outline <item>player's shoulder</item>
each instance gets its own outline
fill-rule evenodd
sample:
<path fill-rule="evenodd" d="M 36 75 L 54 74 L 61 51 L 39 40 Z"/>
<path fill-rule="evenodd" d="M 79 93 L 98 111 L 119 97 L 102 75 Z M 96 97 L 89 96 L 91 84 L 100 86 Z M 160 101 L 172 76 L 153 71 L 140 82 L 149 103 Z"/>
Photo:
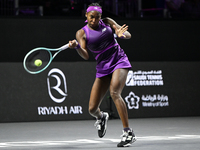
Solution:
<path fill-rule="evenodd" d="M 76 32 L 76 35 L 84 35 L 85 33 L 85 32 L 82 28 L 80 29 Z"/>
<path fill-rule="evenodd" d="M 78 39 L 79 38 L 86 39 L 86 35 L 84 30 L 82 28 L 80 29 L 76 32 L 76 38 Z"/>

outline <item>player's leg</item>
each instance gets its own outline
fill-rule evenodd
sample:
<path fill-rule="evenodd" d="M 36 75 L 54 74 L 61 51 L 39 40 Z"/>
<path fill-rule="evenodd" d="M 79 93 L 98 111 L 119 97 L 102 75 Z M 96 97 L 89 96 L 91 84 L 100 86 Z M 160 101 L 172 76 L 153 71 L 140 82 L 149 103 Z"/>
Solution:
<path fill-rule="evenodd" d="M 100 78 L 96 78 L 92 87 L 91 94 L 90 93 L 89 108 L 89 112 L 92 116 L 97 118 L 101 118 L 101 115 L 99 107 L 103 98 L 108 90 L 110 83 L 110 78 L 107 76 Z"/>
<path fill-rule="evenodd" d="M 122 120 L 123 127 L 125 128 L 129 127 L 128 119 L 128 115 L 126 105 L 124 101 L 121 96 L 122 91 L 125 85 L 126 78 L 128 73 L 128 69 L 118 69 L 113 72 L 111 81 L 110 86 L 110 94 L 114 102 L 116 107 L 121 120 Z"/>
<path fill-rule="evenodd" d="M 126 79 L 128 73 L 128 69 L 118 69 L 113 72 L 111 81 L 110 86 L 110 94 L 114 102 L 121 120 L 124 128 L 123 131 L 123 136 L 122 141 L 116 146 L 121 147 L 130 146 L 136 139 L 132 129 L 130 128 L 129 127 L 128 118 L 128 114 L 126 105 L 122 97 L 121 96 L 122 91 L 125 85 Z"/>
<path fill-rule="evenodd" d="M 106 76 L 101 78 L 96 78 L 93 85 L 91 92 L 89 104 L 89 112 L 92 116 L 97 118 L 95 125 L 98 130 L 98 134 L 100 138 L 104 136 L 106 132 L 107 124 L 108 119 L 109 117 L 108 113 L 105 112 L 101 112 L 99 107 L 109 87 L 110 81 L 110 77 Z"/>

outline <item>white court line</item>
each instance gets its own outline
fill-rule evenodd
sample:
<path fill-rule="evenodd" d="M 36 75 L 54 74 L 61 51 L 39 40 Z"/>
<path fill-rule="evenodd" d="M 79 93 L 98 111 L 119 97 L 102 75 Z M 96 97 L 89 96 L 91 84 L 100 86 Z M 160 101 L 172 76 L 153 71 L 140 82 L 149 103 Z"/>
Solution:
<path fill-rule="evenodd" d="M 0 147 L 31 147 L 46 146 L 50 146 L 54 145 L 58 146 L 65 145 L 69 145 L 70 143 L 79 144 L 97 143 L 104 143 L 105 141 L 118 142 L 120 141 L 120 139 L 116 139 L 105 138 L 101 139 L 94 139 L 96 140 L 88 139 L 80 139 L 69 141 L 27 141 L 9 142 L 0 142 Z M 151 136 L 137 137 L 137 140 L 140 141 L 152 141 L 169 140 L 189 140 L 200 139 L 200 135 L 177 135 L 173 136 Z"/>

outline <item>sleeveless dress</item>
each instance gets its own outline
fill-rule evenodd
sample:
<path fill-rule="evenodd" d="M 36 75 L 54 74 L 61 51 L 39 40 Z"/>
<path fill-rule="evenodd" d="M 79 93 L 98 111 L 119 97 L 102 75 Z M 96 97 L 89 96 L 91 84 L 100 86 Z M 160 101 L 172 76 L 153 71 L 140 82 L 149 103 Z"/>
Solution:
<path fill-rule="evenodd" d="M 101 20 L 100 20 L 98 29 L 94 30 L 91 29 L 86 25 L 82 28 L 84 31 L 86 35 L 86 41 L 87 49 L 91 51 L 96 60 L 97 64 L 96 65 L 96 78 L 99 78 L 108 75 L 112 73 L 117 69 L 122 68 L 126 68 L 131 69 L 131 65 L 129 61 L 127 56 L 124 51 L 119 45 L 116 40 L 112 31 L 111 27 L 107 25 Z"/>

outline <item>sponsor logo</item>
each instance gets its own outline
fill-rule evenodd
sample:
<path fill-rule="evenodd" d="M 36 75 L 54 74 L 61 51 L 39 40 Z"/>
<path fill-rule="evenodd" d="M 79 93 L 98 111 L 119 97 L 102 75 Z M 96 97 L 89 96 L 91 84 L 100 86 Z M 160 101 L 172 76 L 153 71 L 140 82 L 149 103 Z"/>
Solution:
<path fill-rule="evenodd" d="M 134 109 L 132 108 L 136 109 L 139 109 L 139 100 L 141 99 L 132 92 L 131 91 L 127 97 L 125 97 L 125 101 L 127 102 L 129 110 L 130 109 Z"/>
<path fill-rule="evenodd" d="M 101 32 L 104 32 L 108 29 L 105 28 L 101 30 L 103 31 Z"/>
<path fill-rule="evenodd" d="M 157 95 L 155 94 L 153 95 L 142 95 L 142 99 L 141 97 L 142 102 L 142 106 L 145 107 L 160 107 L 169 106 L 168 96 L 164 95 L 157 94 Z"/>
<path fill-rule="evenodd" d="M 67 87 L 66 78 L 64 74 L 60 69 L 54 68 L 49 71 L 47 79 L 48 92 L 50 97 L 53 101 L 57 103 L 61 103 L 66 99 L 67 93 Z M 82 107 L 83 106 L 48 106 L 50 107 L 46 106 L 41 107 L 42 106 L 38 107 L 38 115 L 58 115 L 75 114 L 83 114 Z"/>
<path fill-rule="evenodd" d="M 68 111 L 68 107 L 66 106 L 55 106 L 53 107 L 38 107 L 38 114 L 41 115 L 56 115 L 71 114 L 80 114 L 84 113 L 82 111 L 82 107 L 80 106 L 71 106 Z"/>
<path fill-rule="evenodd" d="M 137 96 L 131 91 L 128 96 L 125 97 L 125 100 L 128 106 L 128 109 L 139 109 L 139 107 L 140 103 L 142 107 L 165 107 L 169 106 L 169 100 L 167 95 L 160 94 L 148 95 L 142 95 L 141 98 L 138 96 Z"/>
<path fill-rule="evenodd" d="M 130 70 L 127 76 L 126 82 L 126 86 L 162 86 L 164 85 L 162 73 L 162 70 L 157 70 L 145 71 L 141 71 L 141 70 L 133 72 L 134 71 Z"/>
<path fill-rule="evenodd" d="M 48 90 L 49 95 L 52 100 L 57 103 L 62 103 L 65 99 L 67 95 L 67 88 L 66 79 L 64 73 L 60 70 L 56 68 L 53 69 L 49 71 L 47 80 Z M 53 95 L 53 92 L 54 90 L 54 94 L 60 95 L 61 97 L 62 98 L 58 98 Z M 54 81 L 55 83 L 52 82 Z M 62 84 L 62 88 L 61 86 Z"/>

